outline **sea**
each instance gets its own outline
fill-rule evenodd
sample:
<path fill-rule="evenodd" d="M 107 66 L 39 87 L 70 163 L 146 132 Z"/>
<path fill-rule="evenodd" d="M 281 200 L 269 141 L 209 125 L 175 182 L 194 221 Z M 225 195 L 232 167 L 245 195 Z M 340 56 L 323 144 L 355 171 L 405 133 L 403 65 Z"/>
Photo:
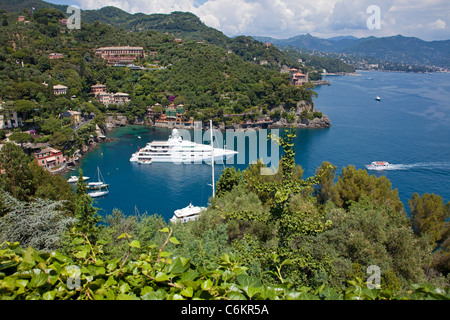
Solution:
<path fill-rule="evenodd" d="M 387 161 L 393 165 L 391 169 L 379 172 L 369 171 L 377 176 L 386 176 L 398 192 L 407 212 L 409 200 L 415 192 L 420 194 L 429 193 L 439 194 L 446 202 L 450 200 L 450 73 L 429 74 L 363 71 L 358 71 L 357 75 L 336 76 L 330 75 L 323 77 L 332 84 L 314 88 L 318 95 L 314 100 L 315 108 L 330 117 L 332 127 L 322 129 L 297 129 L 295 142 L 296 162 L 304 168 L 304 178 L 314 175 L 317 168 L 326 160 L 336 166 L 338 176 L 344 166 L 353 165 L 358 169 L 363 169 L 373 161 Z M 191 203 L 196 206 L 208 206 L 212 192 L 213 167 L 209 164 L 153 163 L 147 166 L 129 162 L 130 155 L 153 140 L 167 140 L 171 133 L 170 129 L 136 125 L 116 128 L 108 134 L 112 141 L 100 144 L 81 159 L 79 167 L 91 181 L 95 181 L 98 167 L 106 183 L 110 184 L 109 194 L 101 198 L 95 198 L 94 203 L 101 215 L 111 214 L 117 208 L 127 215 L 144 214 L 157 214 L 169 220 L 176 209 L 184 208 Z M 267 142 L 266 134 L 281 135 L 283 130 L 262 130 L 255 133 L 251 130 L 225 133 L 216 132 L 214 136 L 218 145 L 237 150 L 239 155 L 224 163 L 214 163 L 214 178 L 216 182 L 225 167 L 233 166 L 242 171 L 258 158 L 262 158 L 273 167 L 277 167 L 277 156 L 281 149 L 273 143 Z M 192 141 L 209 143 L 209 133 L 200 131 L 200 135 L 195 136 L 191 130 Z M 243 144 L 231 139 L 232 135 L 246 137 Z M 255 141 L 253 134 L 259 136 Z M 378 95 L 382 100 L 376 101 Z"/>

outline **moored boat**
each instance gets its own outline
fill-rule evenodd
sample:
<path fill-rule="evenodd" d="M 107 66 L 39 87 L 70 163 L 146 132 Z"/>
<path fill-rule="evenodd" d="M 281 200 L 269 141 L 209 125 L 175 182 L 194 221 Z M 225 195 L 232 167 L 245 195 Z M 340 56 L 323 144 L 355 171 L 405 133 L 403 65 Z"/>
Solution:
<path fill-rule="evenodd" d="M 224 160 L 237 154 L 236 151 L 223 148 L 213 148 L 209 145 L 183 140 L 177 129 L 173 129 L 172 134 L 167 141 L 153 141 L 149 143 L 143 148 L 140 149 L 131 156 L 130 161 L 133 162 L 137 162 L 140 160 L 146 160 L 151 159 L 152 162 L 197 163 L 204 161 L 211 161 L 212 157 L 215 161 L 220 160 Z"/>
<path fill-rule="evenodd" d="M 77 183 L 79 178 L 78 176 L 72 176 L 66 181 L 69 183 Z M 83 181 L 89 180 L 89 177 L 87 177 L 83 176 Z"/>
<path fill-rule="evenodd" d="M 87 193 L 89 196 L 94 198 L 96 197 L 100 197 L 108 194 L 109 192 L 109 184 L 106 184 L 103 178 L 99 168 L 97 166 L 97 170 L 98 180 L 99 181 L 91 182 L 87 185 L 87 189 L 92 190 L 96 190 Z"/>
<path fill-rule="evenodd" d="M 174 211 L 174 216 L 169 220 L 174 223 L 177 222 L 181 222 L 185 223 L 186 222 L 198 220 L 199 214 L 203 211 L 207 209 L 204 207 L 193 206 L 191 202 L 187 207 L 180 209 Z"/>

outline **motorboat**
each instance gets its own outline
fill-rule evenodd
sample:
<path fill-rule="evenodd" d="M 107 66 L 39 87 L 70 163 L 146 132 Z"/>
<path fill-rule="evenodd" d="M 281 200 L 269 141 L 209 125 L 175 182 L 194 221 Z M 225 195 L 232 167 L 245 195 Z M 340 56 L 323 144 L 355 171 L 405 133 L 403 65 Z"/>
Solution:
<path fill-rule="evenodd" d="M 184 222 L 194 221 L 198 219 L 199 215 L 201 212 L 206 210 L 206 208 L 204 207 L 193 206 L 191 202 L 187 207 L 180 209 L 174 211 L 174 216 L 169 220 L 174 223 L 179 222 L 186 223 Z"/>
<path fill-rule="evenodd" d="M 388 162 L 384 161 L 375 161 L 370 164 L 371 165 L 366 165 L 366 168 L 370 170 L 384 170 L 389 169 L 390 165 Z"/>
<path fill-rule="evenodd" d="M 381 101 L 381 97 L 378 96 L 374 99 L 377 101 Z"/>
<path fill-rule="evenodd" d="M 146 160 L 151 159 L 152 162 L 193 163 L 197 163 L 214 159 L 214 161 L 224 160 L 237 154 L 236 151 L 223 148 L 213 148 L 209 145 L 184 140 L 177 129 L 173 129 L 172 133 L 167 141 L 153 141 L 149 143 L 143 148 L 140 149 L 131 156 L 130 161 L 133 162 L 137 162 L 140 160 Z"/>
<path fill-rule="evenodd" d="M 72 176 L 66 181 L 69 183 L 77 183 L 79 179 L 79 177 L 77 176 Z M 89 177 L 87 177 L 83 176 L 83 181 L 89 180 Z"/>

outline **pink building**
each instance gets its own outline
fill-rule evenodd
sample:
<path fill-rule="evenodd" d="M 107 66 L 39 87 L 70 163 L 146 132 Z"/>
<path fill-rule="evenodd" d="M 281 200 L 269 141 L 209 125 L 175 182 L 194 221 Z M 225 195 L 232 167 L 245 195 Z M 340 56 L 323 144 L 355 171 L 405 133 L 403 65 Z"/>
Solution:
<path fill-rule="evenodd" d="M 101 84 L 97 84 L 92 86 L 91 87 L 91 92 L 95 95 L 97 95 L 101 93 L 106 93 L 106 85 Z"/>
<path fill-rule="evenodd" d="M 146 57 L 144 52 L 143 47 L 138 47 L 122 46 L 120 47 L 103 47 L 96 49 L 95 55 L 100 57 L 104 59 L 109 65 L 116 64 L 130 64 L 141 58 Z"/>
<path fill-rule="evenodd" d="M 66 163 L 66 159 L 61 151 L 53 148 L 46 148 L 37 153 L 33 154 L 38 163 L 38 165 L 47 169 L 51 169 L 59 165 L 64 164 Z"/>

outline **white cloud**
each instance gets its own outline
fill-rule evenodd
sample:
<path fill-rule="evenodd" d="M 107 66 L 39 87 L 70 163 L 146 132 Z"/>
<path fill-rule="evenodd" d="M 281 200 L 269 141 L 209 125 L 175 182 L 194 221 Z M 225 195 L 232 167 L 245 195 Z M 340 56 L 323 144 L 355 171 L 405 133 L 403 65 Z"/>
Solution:
<path fill-rule="evenodd" d="M 437 20 L 429 24 L 429 27 L 434 30 L 439 30 L 446 29 L 447 26 L 445 21 L 441 20 L 442 19 L 437 19 Z"/>
<path fill-rule="evenodd" d="M 450 34 L 446 21 L 450 15 L 450 1 L 444 0 L 296 0 L 171 0 L 78 0 L 82 9 L 97 9 L 108 5 L 115 6 L 131 13 L 141 12 L 146 13 L 169 13 L 175 11 L 188 11 L 194 13 L 207 25 L 220 30 L 230 36 L 241 34 L 273 36 L 279 38 L 285 38 L 301 34 L 309 33 L 320 36 L 350 35 L 361 36 L 386 36 L 400 34 L 431 39 L 435 38 L 450 39 Z M 381 30 L 367 30 L 366 20 L 371 15 L 367 13 L 367 7 L 374 4 L 378 5 L 381 10 Z"/>

